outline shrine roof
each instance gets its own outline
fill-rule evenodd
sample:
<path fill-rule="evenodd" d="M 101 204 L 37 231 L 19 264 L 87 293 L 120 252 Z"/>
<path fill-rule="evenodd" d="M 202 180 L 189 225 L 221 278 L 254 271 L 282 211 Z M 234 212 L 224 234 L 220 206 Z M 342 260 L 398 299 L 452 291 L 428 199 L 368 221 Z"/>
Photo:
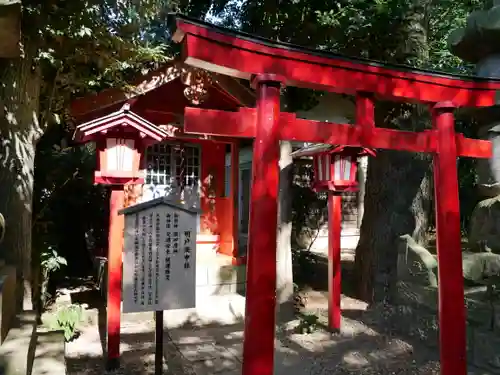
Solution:
<path fill-rule="evenodd" d="M 153 208 L 159 206 L 165 206 L 186 212 L 193 215 L 200 214 L 202 211 L 198 209 L 190 207 L 182 203 L 173 200 L 166 197 L 160 197 L 145 202 L 139 203 L 122 209 L 117 213 L 126 215 L 139 213 L 148 209 Z"/>
<path fill-rule="evenodd" d="M 104 131 L 108 132 L 118 126 L 122 129 L 124 124 L 130 129 L 138 133 L 142 133 L 146 137 L 159 143 L 167 137 L 168 137 L 168 133 L 154 124 L 148 121 L 131 111 L 130 112 L 130 105 L 126 104 L 119 110 L 94 120 L 81 124 L 76 128 L 72 139 L 78 142 L 87 142 L 101 136 Z"/>
<path fill-rule="evenodd" d="M 362 58 L 354 58 L 339 54 L 271 40 L 246 33 L 225 28 L 179 14 L 171 15 L 175 23 L 174 41 L 183 43 L 183 57 L 185 64 L 238 78 L 249 79 L 258 74 L 276 74 L 288 85 L 348 94 L 359 92 L 371 92 L 382 98 L 431 103 L 451 101 L 457 106 L 477 107 L 494 105 L 497 101 L 497 93 L 500 89 L 500 80 L 481 77 L 452 74 L 442 72 L 386 63 Z"/>
<path fill-rule="evenodd" d="M 100 117 L 117 110 L 125 103 L 131 103 L 132 109 L 136 110 L 149 121 L 156 123 L 160 120 L 166 120 L 167 115 L 171 117 L 182 116 L 185 106 L 192 105 L 184 96 L 183 91 L 187 86 L 182 83 L 180 77 L 183 69 L 189 67 L 177 60 L 173 60 L 144 75 L 138 74 L 137 78 L 124 87 L 112 87 L 94 94 L 90 94 L 73 100 L 70 107 L 70 114 L 79 122 L 85 122 Z M 208 89 L 208 99 L 200 107 L 218 108 L 228 110 L 233 110 L 241 106 L 254 106 L 255 98 L 253 91 L 234 78 L 217 74 L 211 74 L 212 81 Z"/>
<path fill-rule="evenodd" d="M 296 150 L 291 153 L 292 158 L 311 156 L 319 154 L 330 150 L 335 146 L 328 144 L 311 144 L 313 145 L 308 145 Z"/>

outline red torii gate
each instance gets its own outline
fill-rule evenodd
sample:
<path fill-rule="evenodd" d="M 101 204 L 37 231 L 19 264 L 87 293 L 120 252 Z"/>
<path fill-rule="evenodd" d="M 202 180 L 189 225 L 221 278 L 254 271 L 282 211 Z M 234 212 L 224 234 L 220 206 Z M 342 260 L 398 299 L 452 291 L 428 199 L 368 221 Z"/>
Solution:
<path fill-rule="evenodd" d="M 491 144 L 487 141 L 468 139 L 455 132 L 453 110 L 458 107 L 494 106 L 500 81 L 443 74 L 342 56 L 280 43 L 219 27 L 180 15 L 175 15 L 176 29 L 173 40 L 183 43 L 183 59 L 187 64 L 219 73 L 250 80 L 258 92 L 256 109 L 242 109 L 238 112 L 229 112 L 188 108 L 185 112 L 185 132 L 223 136 L 255 138 L 247 263 L 246 309 L 243 354 L 243 375 L 271 375 L 273 371 L 275 316 L 277 204 L 279 165 L 279 143 L 280 139 L 434 153 L 435 200 L 438 256 L 439 268 L 439 314 L 441 373 L 445 375 L 466 375 L 466 330 L 461 255 L 459 203 L 456 158 L 462 156 L 485 158 L 491 157 Z M 280 88 L 283 84 L 356 95 L 356 125 L 339 124 L 299 119 L 290 113 L 280 113 Z M 374 101 L 375 97 L 424 103 L 431 107 L 434 130 L 413 132 L 376 128 L 374 118 Z"/>

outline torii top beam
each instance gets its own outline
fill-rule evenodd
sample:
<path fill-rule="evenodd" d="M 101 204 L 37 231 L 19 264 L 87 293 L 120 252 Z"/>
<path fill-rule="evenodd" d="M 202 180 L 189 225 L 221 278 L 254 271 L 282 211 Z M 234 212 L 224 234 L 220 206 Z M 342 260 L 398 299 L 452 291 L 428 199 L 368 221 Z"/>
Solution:
<path fill-rule="evenodd" d="M 184 44 L 184 61 L 189 65 L 238 78 L 249 79 L 254 75 L 271 73 L 283 77 L 287 85 L 348 94 L 359 92 L 371 92 L 382 98 L 427 103 L 450 101 L 457 107 L 476 107 L 491 106 L 500 101 L 497 97 L 500 87 L 500 80 L 449 74 L 414 68 L 402 65 L 393 65 L 366 59 L 353 58 L 285 43 L 281 43 L 220 27 L 177 14 L 174 16 L 176 29 L 173 37 L 174 41 Z"/>

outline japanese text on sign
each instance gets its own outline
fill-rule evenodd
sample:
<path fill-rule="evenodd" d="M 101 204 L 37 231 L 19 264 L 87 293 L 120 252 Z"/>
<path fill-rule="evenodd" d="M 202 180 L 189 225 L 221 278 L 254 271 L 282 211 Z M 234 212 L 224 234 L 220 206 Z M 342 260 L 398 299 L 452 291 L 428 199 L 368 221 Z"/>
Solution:
<path fill-rule="evenodd" d="M 196 215 L 185 211 L 163 205 L 126 216 L 125 233 L 124 273 L 123 280 L 124 299 L 123 312 L 152 311 L 194 307 L 195 293 L 195 259 L 196 237 Z"/>

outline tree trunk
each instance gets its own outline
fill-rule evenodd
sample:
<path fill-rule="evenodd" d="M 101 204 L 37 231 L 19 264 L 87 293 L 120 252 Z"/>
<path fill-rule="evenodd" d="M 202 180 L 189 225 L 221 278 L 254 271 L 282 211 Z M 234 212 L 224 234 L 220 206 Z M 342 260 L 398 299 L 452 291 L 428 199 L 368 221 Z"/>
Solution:
<path fill-rule="evenodd" d="M 386 150 L 379 152 L 375 158 L 370 159 L 368 166 L 364 213 L 360 230 L 360 239 L 356 250 L 355 271 L 358 281 L 358 297 L 368 302 L 393 302 L 396 280 L 397 251 L 396 240 L 400 235 L 410 234 L 419 242 L 423 241 L 428 228 L 431 197 L 430 190 L 431 181 L 430 166 L 431 161 L 430 156 Z M 387 52 L 393 61 L 415 64 L 428 60 L 427 17 L 430 0 L 413 0 L 402 17 L 398 29 L 391 34 L 398 36 L 396 51 L 380 51 Z M 376 120 L 377 126 L 389 124 L 405 130 L 422 131 L 429 123 L 428 109 L 418 106 L 402 105 L 394 103 L 376 103 Z"/>
<path fill-rule="evenodd" d="M 283 323 L 289 320 L 293 317 L 293 288 L 292 256 L 291 247 L 292 221 L 292 201 L 293 161 L 291 155 L 292 149 L 291 142 L 287 141 L 281 141 L 280 150 L 280 167 L 279 190 L 279 203 L 277 249 L 277 324 Z"/>
<path fill-rule="evenodd" d="M 34 175 L 34 163 L 36 144 L 42 133 L 39 123 L 39 95 L 41 87 L 41 79 L 40 70 L 34 64 L 36 48 L 25 43 L 24 57 L 14 60 L 5 60 L 0 62 L 0 134 L 1 138 L 0 155 L 0 210 L 6 218 L 6 231 L 4 241 L 0 247 L 0 257 L 5 259 L 6 263 L 16 266 L 17 273 L 16 298 L 19 309 L 23 307 L 23 302 L 27 302 L 26 308 L 31 308 L 31 301 L 24 297 L 26 292 L 31 293 L 31 263 L 32 241 L 31 237 L 32 225 L 32 206 Z"/>
<path fill-rule="evenodd" d="M 360 233 L 360 238 L 356 251 L 355 268 L 358 281 L 358 297 L 368 302 L 392 302 L 396 281 L 397 250 L 396 241 L 398 237 L 404 234 L 409 234 L 420 243 L 425 242 L 426 233 L 429 225 L 429 216 L 431 209 L 431 160 L 429 156 L 398 151 L 388 151 L 380 151 L 375 158 L 370 159 L 368 166 L 367 181 L 365 197 L 365 208 Z"/>

